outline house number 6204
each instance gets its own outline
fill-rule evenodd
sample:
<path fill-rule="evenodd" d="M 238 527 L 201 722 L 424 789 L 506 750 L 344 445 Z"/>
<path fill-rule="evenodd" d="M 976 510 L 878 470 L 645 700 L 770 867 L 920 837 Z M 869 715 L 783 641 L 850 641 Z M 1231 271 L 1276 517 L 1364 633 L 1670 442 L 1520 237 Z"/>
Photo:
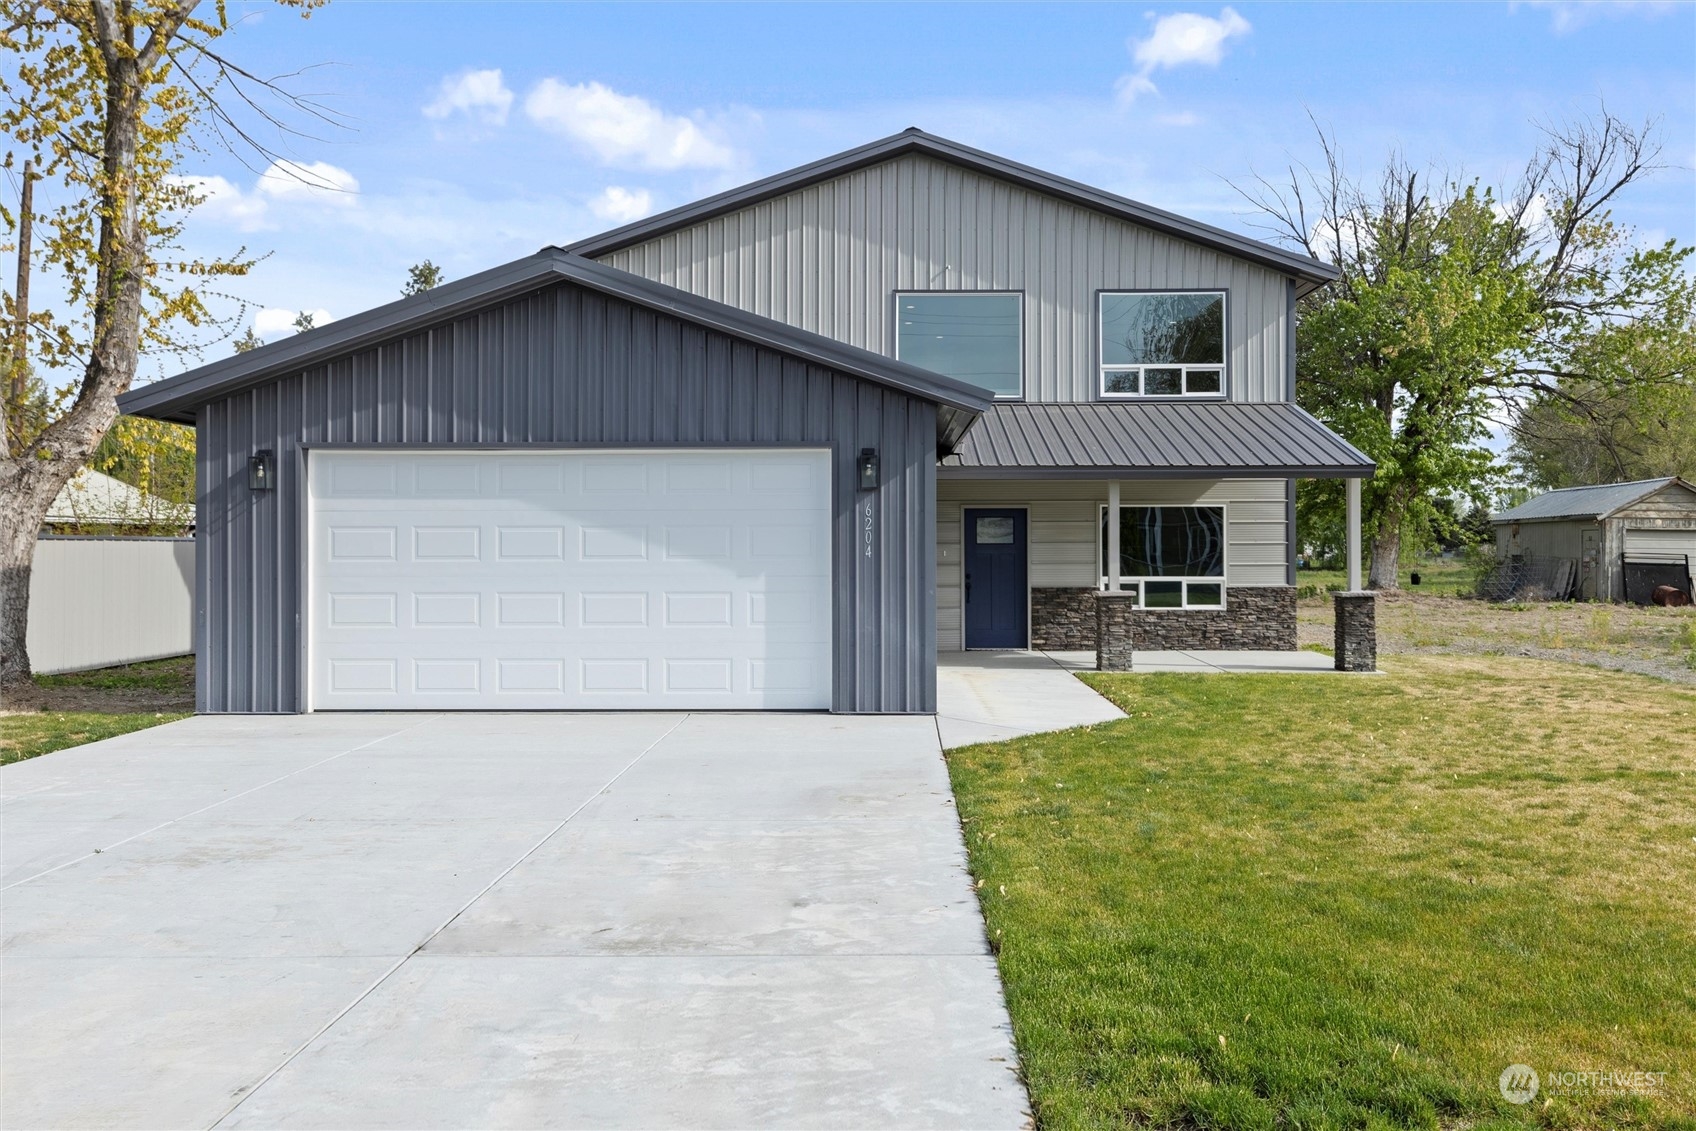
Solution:
<path fill-rule="evenodd" d="M 873 556 L 873 531 L 874 515 L 872 499 L 868 498 L 864 503 L 862 509 L 862 537 L 864 549 L 864 555 L 869 558 Z"/>

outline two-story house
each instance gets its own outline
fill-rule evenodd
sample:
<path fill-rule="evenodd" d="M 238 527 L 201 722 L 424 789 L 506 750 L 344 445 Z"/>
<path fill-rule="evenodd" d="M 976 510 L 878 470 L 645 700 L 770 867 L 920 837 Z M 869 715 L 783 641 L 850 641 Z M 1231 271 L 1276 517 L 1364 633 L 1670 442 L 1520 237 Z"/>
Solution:
<path fill-rule="evenodd" d="M 1120 611 L 1113 623 L 1137 647 L 1287 649 L 1295 647 L 1294 480 L 1366 477 L 1372 462 L 1293 404 L 1295 301 L 1334 275 L 1311 259 L 913 130 L 131 392 L 124 411 L 196 424 L 200 451 L 199 708 L 211 711 L 444 708 L 771 708 L 932 712 L 938 650 L 1095 647 L 1101 601 Z"/>

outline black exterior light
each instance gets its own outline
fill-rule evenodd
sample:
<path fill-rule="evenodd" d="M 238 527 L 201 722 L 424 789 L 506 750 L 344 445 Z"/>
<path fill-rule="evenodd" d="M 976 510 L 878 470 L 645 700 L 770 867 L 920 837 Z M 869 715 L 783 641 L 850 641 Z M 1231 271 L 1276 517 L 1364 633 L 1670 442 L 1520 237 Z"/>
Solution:
<path fill-rule="evenodd" d="M 249 459 L 249 486 L 253 491 L 267 491 L 273 488 L 274 471 L 273 454 L 269 448 L 256 451 Z"/>
<path fill-rule="evenodd" d="M 858 481 L 859 489 L 863 491 L 875 490 L 879 484 L 879 458 L 876 449 L 870 448 L 862 448 L 858 458 Z"/>

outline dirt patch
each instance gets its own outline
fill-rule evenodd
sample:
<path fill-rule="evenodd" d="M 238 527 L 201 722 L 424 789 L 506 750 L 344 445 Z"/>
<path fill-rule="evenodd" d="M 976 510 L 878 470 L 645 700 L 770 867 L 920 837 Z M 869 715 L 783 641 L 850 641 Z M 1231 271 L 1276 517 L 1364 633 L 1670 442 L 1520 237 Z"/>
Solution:
<path fill-rule="evenodd" d="M 194 711 L 194 657 L 190 656 L 69 674 L 37 677 L 35 687 L 7 693 L 2 713 L 62 712 L 111 714 L 178 713 Z"/>
<path fill-rule="evenodd" d="M 1382 595 L 1378 608 L 1378 647 L 1381 654 L 1515 655 L 1651 676 L 1696 686 L 1696 610 L 1589 603 L 1493 603 L 1475 599 L 1396 592 Z M 1332 645 L 1334 613 L 1330 598 L 1306 598 L 1298 603 L 1298 633 L 1301 644 Z"/>

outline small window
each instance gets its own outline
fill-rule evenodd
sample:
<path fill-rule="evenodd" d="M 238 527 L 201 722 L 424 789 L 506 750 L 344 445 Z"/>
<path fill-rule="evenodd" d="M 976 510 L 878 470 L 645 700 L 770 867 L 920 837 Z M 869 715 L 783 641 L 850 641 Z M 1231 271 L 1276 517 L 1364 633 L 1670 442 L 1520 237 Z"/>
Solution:
<path fill-rule="evenodd" d="M 1120 511 L 1120 574 L 1122 590 L 1136 594 L 1139 607 L 1151 609 L 1223 608 L 1225 601 L 1225 515 L 1223 507 L 1181 506 L 1121 506 Z M 1107 507 L 1100 508 L 1100 550 L 1101 588 L 1109 586 L 1107 550 Z"/>
<path fill-rule="evenodd" d="M 1022 393 L 1022 295 L 997 293 L 900 293 L 896 295 L 897 330 L 896 351 L 899 360 L 981 387 L 1001 398 L 1018 398 Z"/>
<path fill-rule="evenodd" d="M 995 517 L 985 516 L 976 519 L 976 545 L 1014 544 L 1014 519 L 1007 517 Z"/>
<path fill-rule="evenodd" d="M 1100 323 L 1101 393 L 1106 398 L 1155 397 L 1219 397 L 1224 395 L 1225 353 L 1225 296 L 1223 292 L 1124 293 L 1108 292 L 1100 295 Z"/>

